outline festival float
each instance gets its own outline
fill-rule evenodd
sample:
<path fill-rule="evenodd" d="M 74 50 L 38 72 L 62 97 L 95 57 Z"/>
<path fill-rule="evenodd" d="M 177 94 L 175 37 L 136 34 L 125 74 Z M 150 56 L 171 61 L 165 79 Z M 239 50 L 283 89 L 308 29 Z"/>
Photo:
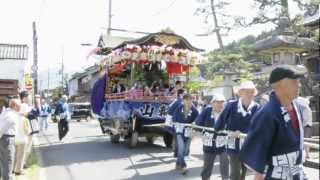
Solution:
<path fill-rule="evenodd" d="M 101 62 L 101 66 L 103 71 L 103 75 L 95 84 L 92 91 L 91 100 L 92 110 L 94 114 L 98 116 L 102 132 L 110 135 L 111 143 L 118 143 L 122 137 L 127 143 L 129 147 L 136 147 L 139 137 L 146 137 L 147 141 L 151 144 L 156 137 L 162 136 L 165 144 L 168 148 L 172 146 L 173 138 L 171 130 L 165 127 L 151 126 L 160 123 L 164 123 L 169 104 L 173 102 L 176 97 L 173 85 L 176 76 L 184 76 L 186 81 L 188 81 L 188 74 L 191 67 L 201 63 L 202 59 L 199 53 L 204 50 L 193 47 L 184 37 L 171 33 L 161 32 L 150 34 L 138 39 L 126 41 L 111 49 L 105 48 L 101 48 L 98 53 L 106 56 Z"/>

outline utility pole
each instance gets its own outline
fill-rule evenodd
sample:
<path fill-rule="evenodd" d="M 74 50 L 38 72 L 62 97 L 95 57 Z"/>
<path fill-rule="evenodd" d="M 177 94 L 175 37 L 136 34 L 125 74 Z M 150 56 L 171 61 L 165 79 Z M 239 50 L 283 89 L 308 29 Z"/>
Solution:
<path fill-rule="evenodd" d="M 64 48 L 62 45 L 62 50 L 61 65 L 61 94 L 64 94 Z"/>
<path fill-rule="evenodd" d="M 48 77 L 47 82 L 47 89 L 49 92 L 50 86 L 50 67 L 48 67 L 48 72 L 47 79 Z"/>
<path fill-rule="evenodd" d="M 37 45 L 37 40 L 38 40 L 36 28 L 36 23 L 34 22 L 32 23 L 33 31 L 33 63 L 32 67 L 34 84 L 34 94 L 37 94 L 38 92 L 38 62 Z"/>
<path fill-rule="evenodd" d="M 108 15 L 108 22 L 107 35 L 110 36 L 111 29 L 111 25 L 112 13 L 112 0 L 107 0 L 109 1 L 108 10 L 109 8 Z"/>

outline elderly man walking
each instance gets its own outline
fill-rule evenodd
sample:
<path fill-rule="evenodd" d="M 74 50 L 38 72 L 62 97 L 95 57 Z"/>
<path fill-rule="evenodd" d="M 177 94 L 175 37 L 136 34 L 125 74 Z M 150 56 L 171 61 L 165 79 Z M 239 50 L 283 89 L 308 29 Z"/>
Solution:
<path fill-rule="evenodd" d="M 39 117 L 40 131 L 43 132 L 47 130 L 48 128 L 48 121 L 51 111 L 50 107 L 46 101 L 45 99 L 41 98 L 40 102 Z"/>
<path fill-rule="evenodd" d="M 63 95 L 60 101 L 57 106 L 55 113 L 57 116 L 59 122 L 58 123 L 59 139 L 60 141 L 65 137 L 69 130 L 69 123 L 70 117 L 69 106 L 67 102 L 68 101 L 68 97 L 65 95 Z"/>
<path fill-rule="evenodd" d="M 214 164 L 215 158 L 218 154 L 220 150 L 220 146 L 213 142 L 220 137 L 216 136 L 213 132 L 208 131 L 204 131 L 203 136 L 203 143 L 204 161 L 203 168 L 201 174 L 202 180 L 209 180 L 211 176 Z M 213 128 L 215 123 L 217 120 L 224 107 L 224 104 L 226 100 L 224 96 L 220 94 L 215 94 L 211 102 L 211 106 L 205 108 L 197 118 L 195 122 L 196 124 L 197 125 L 206 127 Z M 223 180 L 227 180 L 229 177 L 229 161 L 226 153 L 221 153 L 219 157 L 220 163 L 220 171 L 222 179 Z"/>
<path fill-rule="evenodd" d="M 253 122 L 248 135 L 241 150 L 240 157 L 246 165 L 246 166 L 255 171 L 255 180 L 263 180 L 261 179 L 276 180 L 286 179 L 295 180 L 304 180 L 304 174 L 302 168 L 303 136 L 303 124 L 301 116 L 302 112 L 301 109 L 294 99 L 298 97 L 299 91 L 299 82 L 298 78 L 302 76 L 305 72 L 305 68 L 298 68 L 297 66 L 287 65 L 283 65 L 275 68 L 271 73 L 269 80 L 273 90 L 270 96 L 270 100 L 252 119 Z"/>
<path fill-rule="evenodd" d="M 251 120 L 253 116 L 258 110 L 259 106 L 254 100 L 254 98 L 257 94 L 257 89 L 252 81 L 243 81 L 238 89 L 238 94 L 240 98 L 237 100 L 228 102 L 225 108 L 219 117 L 218 121 L 215 124 L 215 129 L 219 131 L 222 130 L 227 130 L 233 132 L 228 135 L 226 150 L 228 154 L 230 160 L 231 172 L 230 176 L 231 180 L 244 180 L 246 175 L 246 168 L 242 162 L 239 158 L 239 153 L 241 145 L 242 140 L 240 138 L 240 133 L 248 133 L 251 124 Z"/>
<path fill-rule="evenodd" d="M 17 129 L 17 121 L 19 121 L 20 117 L 19 113 L 20 109 L 20 102 L 18 98 L 14 98 L 10 100 L 9 101 L 9 108 L 4 111 L 0 116 L 0 163 L 3 162 L 2 167 L 3 165 L 3 172 L 2 176 L 3 180 L 12 180 L 13 178 L 13 173 L 12 175 L 13 170 L 15 155 L 15 137 Z"/>
<path fill-rule="evenodd" d="M 183 104 L 180 104 L 175 110 L 173 118 L 175 132 L 177 147 L 177 153 L 176 170 L 180 172 L 182 174 L 186 174 L 187 172 L 185 159 L 185 155 L 188 147 L 191 141 L 191 129 L 185 126 L 189 124 L 193 123 L 198 115 L 198 111 L 197 110 L 192 104 L 192 96 L 189 94 L 185 94 L 183 97 Z"/>

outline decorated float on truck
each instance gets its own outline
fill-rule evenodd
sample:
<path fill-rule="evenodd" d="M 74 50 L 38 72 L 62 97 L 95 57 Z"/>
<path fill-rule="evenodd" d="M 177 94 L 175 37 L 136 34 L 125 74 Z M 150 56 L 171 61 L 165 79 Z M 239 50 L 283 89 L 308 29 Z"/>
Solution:
<path fill-rule="evenodd" d="M 183 37 L 172 33 L 160 32 L 147 35 L 141 38 L 129 41 L 126 41 L 111 49 L 103 48 L 98 52 L 106 57 L 101 63 L 101 66 L 104 71 L 103 75 L 95 84 L 92 91 L 91 102 L 93 113 L 97 115 L 99 120 L 102 132 L 110 135 L 112 143 L 118 143 L 122 137 L 130 147 L 136 147 L 139 137 L 144 136 L 148 142 L 152 143 L 155 137 L 162 136 L 166 146 L 171 148 L 173 139 L 171 130 L 164 127 L 151 126 L 154 124 L 164 123 L 166 115 L 169 105 L 176 99 L 174 83 L 174 77 L 179 76 L 184 76 L 187 82 L 190 67 L 198 64 L 202 61 L 199 52 L 203 50 L 194 47 Z"/>

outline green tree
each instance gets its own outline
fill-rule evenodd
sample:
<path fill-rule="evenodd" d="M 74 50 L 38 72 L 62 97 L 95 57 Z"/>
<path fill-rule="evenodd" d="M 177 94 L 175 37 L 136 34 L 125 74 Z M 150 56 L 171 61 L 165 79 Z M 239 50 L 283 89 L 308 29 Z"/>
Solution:
<path fill-rule="evenodd" d="M 195 77 L 199 77 L 201 75 L 200 70 L 197 66 L 194 66 L 190 68 L 189 77 L 191 78 Z"/>
<path fill-rule="evenodd" d="M 208 55 L 208 59 L 209 63 L 203 65 L 201 65 L 206 67 L 206 76 L 204 76 L 208 79 L 214 79 L 216 75 L 221 75 L 224 73 L 228 72 L 238 74 L 240 75 L 244 73 L 249 72 L 252 68 L 252 64 L 248 62 L 244 61 L 243 56 L 240 54 L 226 54 L 219 52 L 210 52 Z"/>
<path fill-rule="evenodd" d="M 256 9 L 257 8 L 258 12 L 256 16 L 251 19 L 248 19 L 244 17 L 237 17 L 236 19 L 236 23 L 237 25 L 246 26 L 244 27 L 260 24 L 272 23 L 278 25 L 279 18 L 282 17 L 287 17 L 290 21 L 290 25 L 296 25 L 301 19 L 301 15 L 297 15 L 293 17 L 290 20 L 290 16 L 289 3 L 294 3 L 300 10 L 304 10 L 304 11 L 310 8 L 313 8 L 319 4 L 319 0 L 312 0 L 309 2 L 304 1 L 306 0 L 290 0 L 292 1 L 286 0 L 254 0 L 255 4 Z"/>
<path fill-rule="evenodd" d="M 218 86 L 222 81 L 223 83 L 224 78 L 223 75 L 217 75 L 215 76 L 214 77 L 212 81 L 211 80 L 211 85 L 214 87 Z"/>
<path fill-rule="evenodd" d="M 185 86 L 189 92 L 193 93 L 198 92 L 201 88 L 201 83 L 196 81 L 189 81 L 188 84 L 187 82 Z"/>

